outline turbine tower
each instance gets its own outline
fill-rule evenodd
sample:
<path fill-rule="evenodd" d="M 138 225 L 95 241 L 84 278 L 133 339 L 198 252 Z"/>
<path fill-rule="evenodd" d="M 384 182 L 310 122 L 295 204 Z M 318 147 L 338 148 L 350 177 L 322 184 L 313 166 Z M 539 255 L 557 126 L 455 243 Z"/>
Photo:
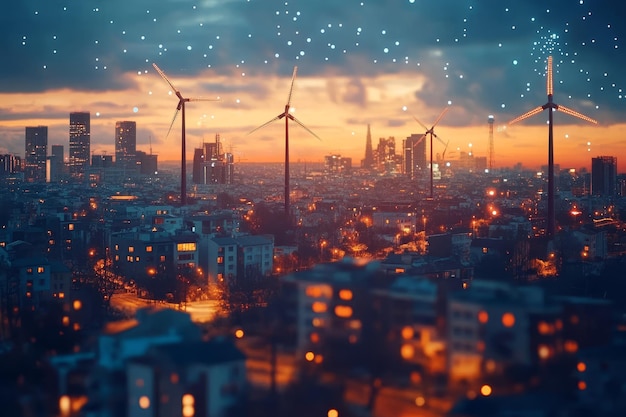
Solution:
<path fill-rule="evenodd" d="M 445 145 L 447 150 L 447 144 L 438 136 L 434 132 L 435 127 L 443 117 L 449 108 L 447 107 L 443 109 L 443 110 L 430 128 L 428 128 L 414 116 L 412 117 L 425 129 L 425 133 L 422 136 L 413 146 L 415 146 L 423 140 L 428 135 L 430 135 L 430 198 L 433 199 L 433 136 L 438 139 L 441 143 Z"/>
<path fill-rule="evenodd" d="M 199 98 L 189 98 L 183 97 L 179 90 L 177 90 L 161 69 L 154 62 L 153 65 L 154 68 L 164 80 L 165 80 L 175 93 L 179 100 L 177 107 L 167 133 L 166 138 L 169 134 L 180 110 L 182 113 L 182 122 L 181 145 L 181 194 L 180 196 L 181 206 L 185 206 L 187 202 L 186 183 L 186 139 L 185 116 L 185 103 L 192 101 L 219 101 L 215 99 Z"/>
<path fill-rule="evenodd" d="M 553 237 L 555 232 L 555 205 L 554 166 L 553 143 L 553 110 L 559 110 L 570 115 L 597 125 L 597 121 L 573 110 L 553 102 L 553 85 L 552 56 L 548 56 L 547 63 L 546 83 L 548 100 L 546 104 L 537 107 L 527 112 L 508 122 L 507 126 L 516 123 L 531 117 L 548 108 L 548 206 L 547 233 L 548 237 Z"/>
<path fill-rule="evenodd" d="M 250 134 L 278 120 L 285 118 L 285 159 L 284 202 L 284 209 L 286 218 L 289 222 L 290 216 L 290 209 L 289 207 L 290 203 L 289 190 L 290 192 L 289 179 L 290 172 L 289 169 L 289 120 L 292 120 L 318 139 L 322 140 L 312 131 L 296 118 L 289 112 L 291 107 L 290 103 L 292 97 L 293 89 L 297 72 L 297 66 L 294 66 L 292 78 L 288 96 L 283 112 L 267 122 L 247 133 Z"/>
<path fill-rule="evenodd" d="M 489 132 L 489 170 L 490 174 L 493 170 L 494 162 L 494 143 L 493 132 L 494 118 L 493 114 L 488 116 Z"/>

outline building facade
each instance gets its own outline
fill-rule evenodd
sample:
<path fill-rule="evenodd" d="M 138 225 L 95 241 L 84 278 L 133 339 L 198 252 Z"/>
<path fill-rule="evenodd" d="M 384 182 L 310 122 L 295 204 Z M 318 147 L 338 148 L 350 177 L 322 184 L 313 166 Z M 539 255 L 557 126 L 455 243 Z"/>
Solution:
<path fill-rule="evenodd" d="M 592 159 L 591 195 L 610 197 L 617 195 L 617 157 L 611 156 L 599 156 Z"/>
<path fill-rule="evenodd" d="M 73 179 L 80 180 L 84 179 L 89 166 L 90 154 L 90 112 L 70 112 L 69 137 L 69 171 L 70 175 Z"/>
<path fill-rule="evenodd" d="M 48 138 L 48 126 L 25 127 L 25 180 L 28 182 L 45 182 L 46 178 L 47 146 Z"/>
<path fill-rule="evenodd" d="M 133 175 L 137 169 L 136 152 L 136 121 L 117 121 L 115 128 L 115 163 L 119 168 L 125 170 L 126 176 Z"/>

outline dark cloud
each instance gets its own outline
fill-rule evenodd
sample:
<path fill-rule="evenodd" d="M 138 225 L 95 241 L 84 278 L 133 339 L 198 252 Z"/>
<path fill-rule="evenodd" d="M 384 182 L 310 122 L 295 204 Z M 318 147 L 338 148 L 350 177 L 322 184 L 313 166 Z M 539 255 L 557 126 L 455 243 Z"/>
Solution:
<path fill-rule="evenodd" d="M 425 74 L 431 82 L 416 95 L 429 106 L 440 107 L 448 101 L 500 113 L 502 118 L 511 117 L 545 100 L 543 69 L 548 53 L 555 56 L 555 99 L 566 105 L 602 115 L 608 122 L 618 119 L 623 112 L 626 83 L 622 69 L 626 63 L 623 41 L 626 3 L 570 0 L 483 0 L 471 3 L 454 0 L 425 1 L 421 0 L 348 2 L 333 0 L 261 0 L 172 0 L 155 2 L 150 0 L 112 1 L 82 0 L 65 4 L 46 0 L 21 0 L 4 7 L 0 16 L 0 38 L 3 44 L 0 66 L 0 92 L 31 92 L 67 88 L 91 91 L 120 90 L 133 87 L 125 72 L 152 72 L 151 63 L 156 62 L 173 78 L 198 74 L 209 69 L 216 74 L 232 75 L 244 72 L 289 77 L 294 64 L 299 64 L 301 75 L 330 74 L 350 77 L 351 81 L 345 89 L 329 81 L 327 87 L 330 101 L 344 100 L 362 105 L 366 99 L 359 77 L 409 71 Z M 247 86 L 231 86 L 203 80 L 203 89 L 219 95 Z M 270 91 L 256 90 L 259 98 Z"/>

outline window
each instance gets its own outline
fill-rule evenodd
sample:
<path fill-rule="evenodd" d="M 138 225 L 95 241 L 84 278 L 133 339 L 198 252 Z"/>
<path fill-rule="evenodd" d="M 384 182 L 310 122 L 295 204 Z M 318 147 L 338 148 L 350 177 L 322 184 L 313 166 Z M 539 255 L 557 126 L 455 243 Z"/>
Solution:
<path fill-rule="evenodd" d="M 42 266 L 38 266 L 37 271 L 40 274 L 44 273 L 45 271 L 44 267 Z"/>
<path fill-rule="evenodd" d="M 229 257 L 228 255 L 228 261 L 230 262 L 234 261 L 234 256 L 230 255 Z"/>
<path fill-rule="evenodd" d="M 161 255 L 159 258 L 160 263 L 161 262 L 165 262 L 166 261 L 166 257 L 165 255 Z"/>
<path fill-rule="evenodd" d="M 74 229 L 74 224 L 70 223 L 68 225 L 68 229 L 69 231 L 73 231 Z"/>
<path fill-rule="evenodd" d="M 31 267 L 29 267 L 26 269 L 26 273 L 30 275 L 34 274 L 33 273 L 33 268 Z"/>
<path fill-rule="evenodd" d="M 482 253 L 485 254 L 489 253 L 488 252 L 488 248 L 484 247 L 482 249 Z"/>
<path fill-rule="evenodd" d="M 224 257 L 222 256 L 218 256 L 217 259 L 217 264 L 223 264 L 224 262 Z"/>
<path fill-rule="evenodd" d="M 129 246 L 128 248 L 128 252 L 131 253 L 135 252 L 134 251 L 134 247 L 133 246 Z"/>
<path fill-rule="evenodd" d="M 153 251 L 153 247 L 151 246 L 146 246 L 146 247 L 145 251 L 147 252 L 151 252 Z"/>
<path fill-rule="evenodd" d="M 177 251 L 179 252 L 183 252 L 196 251 L 196 243 L 194 242 L 187 242 L 185 243 L 178 243 L 177 246 Z"/>

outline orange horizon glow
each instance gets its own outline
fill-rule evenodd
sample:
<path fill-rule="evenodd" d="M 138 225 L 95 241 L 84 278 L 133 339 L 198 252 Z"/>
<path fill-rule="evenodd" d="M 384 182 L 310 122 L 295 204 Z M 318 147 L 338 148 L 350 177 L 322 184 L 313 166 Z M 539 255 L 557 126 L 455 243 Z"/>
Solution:
<path fill-rule="evenodd" d="M 419 74 L 408 72 L 399 74 L 355 77 L 326 75 L 318 76 L 298 75 L 291 102 L 293 115 L 322 139 L 318 140 L 295 123 L 290 125 L 290 159 L 294 162 L 322 162 L 326 155 L 336 154 L 352 158 L 352 167 L 358 167 L 365 152 L 367 125 L 371 126 L 373 148 L 380 138 L 396 137 L 396 153 L 401 153 L 402 141 L 412 134 L 424 133 L 422 127 L 412 119 L 434 120 L 442 109 L 429 107 L 417 97 L 429 80 Z M 114 154 L 114 127 L 116 121 L 132 120 L 137 122 L 137 150 L 159 155 L 159 163 L 180 162 L 181 114 L 176 120 L 168 137 L 166 135 L 178 102 L 177 98 L 155 71 L 143 74 L 126 74 L 124 78 L 132 88 L 125 91 L 89 92 L 64 89 L 37 93 L 0 93 L 0 102 L 13 104 L 0 124 L 0 134 L 9 145 L 0 147 L 0 153 L 12 153 L 23 156 L 25 126 L 48 125 L 48 145 L 62 144 L 67 157 L 69 146 L 69 112 L 89 111 L 91 115 L 92 154 Z M 185 97 L 220 98 L 218 102 L 191 102 L 186 105 L 187 162 L 193 159 L 193 150 L 205 142 L 212 142 L 219 133 L 225 151 L 233 152 L 235 162 L 280 163 L 284 158 L 284 123 L 277 122 L 249 135 L 250 131 L 283 111 L 290 85 L 286 77 L 261 77 L 248 74 L 232 77 L 207 71 L 199 76 L 187 77 L 167 73 L 169 78 Z M 554 128 L 555 146 L 555 163 L 564 168 L 590 168 L 591 158 L 604 155 L 618 156 L 626 144 L 626 123 L 593 126 L 556 111 Z M 507 117 L 496 114 L 494 134 L 494 168 L 510 167 L 520 162 L 524 168 L 535 169 L 547 164 L 547 125 L 541 123 L 543 115 L 536 115 L 533 120 L 504 127 Z M 446 116 L 437 125 L 437 135 L 449 143 L 445 156 L 454 161 L 463 152 L 488 159 L 489 131 L 487 116 L 495 112 L 476 103 L 452 103 Z M 227 93 L 215 94 L 210 86 L 228 86 Z M 434 154 L 442 153 L 444 146 L 434 142 Z M 584 113 L 597 118 L 597 111 L 582 108 Z"/>

